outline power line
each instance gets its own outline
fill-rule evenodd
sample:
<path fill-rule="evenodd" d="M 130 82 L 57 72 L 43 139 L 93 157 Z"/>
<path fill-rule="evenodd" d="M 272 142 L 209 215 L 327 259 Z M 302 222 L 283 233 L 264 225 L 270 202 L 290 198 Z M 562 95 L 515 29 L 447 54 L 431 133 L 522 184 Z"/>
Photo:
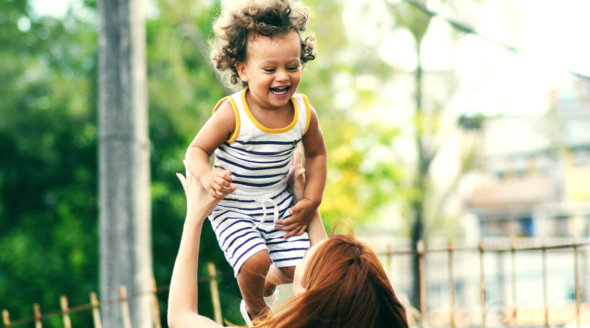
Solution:
<path fill-rule="evenodd" d="M 455 29 L 465 33 L 474 35 L 484 40 L 489 43 L 493 44 L 502 48 L 514 54 L 525 57 L 529 56 L 524 54 L 515 47 L 508 44 L 499 40 L 493 39 L 480 33 L 473 28 L 463 23 L 451 18 L 444 16 L 437 12 L 433 10 L 428 8 L 423 4 L 415 0 L 403 0 L 428 15 L 432 17 L 438 17 L 442 19 L 450 25 Z M 560 68 L 570 74 L 579 78 L 585 79 L 590 81 L 590 76 L 570 69 Z"/>

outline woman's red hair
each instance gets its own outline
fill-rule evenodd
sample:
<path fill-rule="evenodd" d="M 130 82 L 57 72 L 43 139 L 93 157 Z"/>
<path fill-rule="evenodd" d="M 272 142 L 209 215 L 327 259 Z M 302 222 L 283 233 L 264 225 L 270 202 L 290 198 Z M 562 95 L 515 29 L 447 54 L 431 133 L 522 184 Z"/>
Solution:
<path fill-rule="evenodd" d="M 329 238 L 321 244 L 309 260 L 302 278 L 302 284 L 306 291 L 299 295 L 279 313 L 261 322 L 257 327 L 280 327 L 299 328 L 308 327 L 319 328 L 323 327 L 338 328 L 352 327 L 357 328 L 398 327 L 408 328 L 405 310 L 397 298 L 383 268 L 374 252 L 367 246 L 349 235 L 336 235 Z"/>

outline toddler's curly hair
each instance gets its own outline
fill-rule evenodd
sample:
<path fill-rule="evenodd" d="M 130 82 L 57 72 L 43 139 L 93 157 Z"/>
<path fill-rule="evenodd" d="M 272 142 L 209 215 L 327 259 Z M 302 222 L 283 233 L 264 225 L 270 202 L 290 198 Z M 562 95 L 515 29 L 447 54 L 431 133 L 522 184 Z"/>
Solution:
<path fill-rule="evenodd" d="M 304 40 L 299 32 L 305 31 L 307 21 L 310 16 L 309 8 L 300 5 L 290 4 L 289 0 L 240 0 L 226 6 L 219 17 L 215 22 L 213 27 L 217 40 L 212 43 L 211 58 L 217 70 L 221 72 L 229 70 L 231 74 L 229 78 L 230 83 L 234 85 L 240 82 L 243 87 L 247 86 L 247 82 L 241 81 L 236 68 L 236 63 L 246 61 L 248 36 L 257 35 L 272 37 L 284 34 L 293 31 L 297 32 L 301 41 L 301 63 L 303 64 L 314 59 L 316 55 L 315 48 L 315 38 L 308 35 Z"/>

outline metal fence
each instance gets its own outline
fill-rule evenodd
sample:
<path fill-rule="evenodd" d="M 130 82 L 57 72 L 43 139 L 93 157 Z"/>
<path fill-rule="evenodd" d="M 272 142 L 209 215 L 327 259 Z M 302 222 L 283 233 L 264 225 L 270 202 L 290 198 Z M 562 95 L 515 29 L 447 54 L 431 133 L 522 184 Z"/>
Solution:
<path fill-rule="evenodd" d="M 419 269 L 418 277 L 421 303 L 414 307 L 407 303 L 412 325 L 426 327 L 486 327 L 497 326 L 540 327 L 560 326 L 581 328 L 590 324 L 590 303 L 583 301 L 583 290 L 590 290 L 590 278 L 587 268 L 580 268 L 590 253 L 588 242 L 544 243 L 540 245 L 527 245 L 512 237 L 506 247 L 498 247 L 482 240 L 477 247 L 455 247 L 451 241 L 445 247 L 425 249 L 423 242 L 418 243 L 417 251 L 396 251 L 390 246 L 386 251 L 378 253 L 397 291 L 396 272 L 403 270 L 408 274 L 409 266 L 397 265 L 400 260 L 409 263 L 414 255 L 418 257 Z M 157 287 L 154 280 L 151 290 L 128 295 L 125 287 L 121 285 L 119 298 L 99 301 L 96 293 L 90 293 L 90 303 L 69 308 L 67 297 L 62 295 L 59 301 L 61 310 L 43 314 L 38 304 L 32 304 L 32 317 L 11 321 L 8 309 L 2 311 L 2 322 L 4 327 L 21 327 L 33 324 L 35 328 L 42 328 L 44 321 L 60 317 L 64 328 L 72 328 L 70 314 L 91 311 L 94 328 L 102 328 L 100 313 L 101 306 L 120 304 L 122 316 L 122 327 L 131 328 L 131 324 L 128 301 L 141 297 L 151 297 L 153 301 L 153 311 L 154 327 L 158 328 L 162 327 L 162 323 L 157 295 L 168 291 L 168 286 Z M 548 254 L 552 252 L 560 252 L 560 256 L 572 257 L 573 303 L 551 306 L 548 293 Z M 518 279 L 517 256 L 529 252 L 539 252 L 541 282 L 538 288 L 542 290 L 542 306 L 528 306 L 518 302 L 518 286 L 528 282 L 524 279 Z M 501 302 L 500 311 L 491 311 L 492 306 L 489 299 L 490 287 L 487 287 L 485 257 L 490 254 L 507 256 L 510 266 L 500 274 L 510 276 L 508 297 L 511 302 Z M 457 277 L 466 275 L 466 271 L 477 279 L 478 301 L 467 304 L 457 305 Z M 199 278 L 199 282 L 208 282 L 210 286 L 215 321 L 222 324 L 222 314 L 217 283 L 220 278 L 217 274 L 213 264 L 208 263 L 208 276 Z M 434 298 L 433 293 L 428 287 L 428 275 L 440 277 L 444 276 L 448 286 L 448 298 L 444 305 L 431 303 Z M 463 266 L 457 271 L 457 263 L 462 254 L 471 254 L 475 256 L 468 261 L 461 259 Z M 429 257 L 433 256 L 445 258 L 445 266 Z"/>
<path fill-rule="evenodd" d="M 43 322 L 60 317 L 64 328 L 71 328 L 73 327 L 70 315 L 77 313 L 91 311 L 92 315 L 93 328 L 103 328 L 102 324 L 100 312 L 101 307 L 119 304 L 122 318 L 121 327 L 128 328 L 132 327 L 129 302 L 140 297 L 150 297 L 152 300 L 152 315 L 155 328 L 162 328 L 162 319 L 160 313 L 160 305 L 158 299 L 158 294 L 167 293 L 169 289 L 169 285 L 157 287 L 154 279 L 152 279 L 152 288 L 148 291 L 130 294 L 128 294 L 125 286 L 120 286 L 119 291 L 119 297 L 100 301 L 95 292 L 90 293 L 90 303 L 80 305 L 73 307 L 69 307 L 67 298 L 64 294 L 59 299 L 60 306 L 60 310 L 55 311 L 42 314 L 39 304 L 32 304 L 33 316 L 27 318 L 11 321 L 9 310 L 2 310 L 2 321 L 3 327 L 8 328 L 29 326 L 34 323 L 34 328 L 43 328 Z M 221 304 L 219 297 L 219 292 L 217 283 L 220 278 L 213 263 L 208 263 L 208 276 L 198 278 L 199 283 L 209 283 L 215 319 L 220 325 L 222 321 Z"/>
<path fill-rule="evenodd" d="M 425 249 L 424 244 L 419 242 L 416 251 L 395 251 L 393 246 L 388 246 L 386 251 L 378 253 L 397 291 L 410 291 L 408 279 L 403 279 L 404 273 L 408 272 L 411 258 L 417 255 L 419 266 L 418 275 L 420 303 L 413 306 L 408 303 L 411 324 L 432 327 L 490 327 L 494 326 L 545 327 L 588 327 L 590 323 L 590 304 L 587 299 L 590 293 L 589 243 L 572 241 L 566 242 L 562 239 L 552 240 L 543 240 L 511 237 L 500 240 L 481 240 L 476 247 L 457 247 L 450 241 L 444 247 Z M 548 286 L 549 281 L 571 284 L 573 295 L 559 299 L 557 303 L 549 297 L 549 291 L 562 290 L 568 286 Z M 457 290 L 461 289 L 465 295 L 466 285 L 472 284 L 473 293 L 457 306 Z M 503 283 L 491 282 L 490 271 L 491 255 L 502 268 L 493 274 L 494 278 L 500 279 Z M 441 281 L 445 282 L 446 293 L 438 292 L 438 297 L 433 297 L 435 288 L 428 287 L 437 284 L 440 290 Z M 520 303 L 528 297 L 537 300 L 532 304 Z M 539 296 L 539 300 L 529 295 L 520 295 L 528 292 Z M 559 280 L 549 274 L 554 273 L 559 269 Z M 529 274 L 532 269 L 540 278 L 536 279 Z M 399 281 L 406 280 L 406 287 Z M 564 259 L 568 259 L 566 265 Z"/>

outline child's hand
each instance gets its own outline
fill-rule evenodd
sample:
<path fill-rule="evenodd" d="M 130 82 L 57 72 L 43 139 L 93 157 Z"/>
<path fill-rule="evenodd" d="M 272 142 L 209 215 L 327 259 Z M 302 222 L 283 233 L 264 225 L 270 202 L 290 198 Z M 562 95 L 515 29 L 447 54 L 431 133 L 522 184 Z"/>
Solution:
<path fill-rule="evenodd" d="M 204 188 L 210 195 L 216 199 L 223 199 L 227 194 L 231 193 L 236 190 L 236 186 L 231 183 L 231 172 L 220 168 L 214 168 L 209 171 L 200 177 L 200 181 Z"/>
<path fill-rule="evenodd" d="M 317 208 L 317 206 L 311 200 L 303 198 L 299 201 L 290 209 L 291 217 L 284 220 L 277 221 L 276 229 L 280 230 L 287 231 L 287 234 L 282 238 L 286 239 L 292 236 L 300 235 L 305 232 L 312 217 L 312 215 Z"/>
<path fill-rule="evenodd" d="M 219 203 L 219 199 L 212 198 L 205 190 L 195 177 L 191 175 L 189 171 L 186 167 L 186 162 L 184 161 L 186 174 L 176 173 L 176 174 L 180 181 L 185 192 L 187 211 L 187 220 L 194 219 L 204 220 L 207 216 L 205 215 L 198 215 L 204 213 L 210 213 L 215 206 Z"/>

